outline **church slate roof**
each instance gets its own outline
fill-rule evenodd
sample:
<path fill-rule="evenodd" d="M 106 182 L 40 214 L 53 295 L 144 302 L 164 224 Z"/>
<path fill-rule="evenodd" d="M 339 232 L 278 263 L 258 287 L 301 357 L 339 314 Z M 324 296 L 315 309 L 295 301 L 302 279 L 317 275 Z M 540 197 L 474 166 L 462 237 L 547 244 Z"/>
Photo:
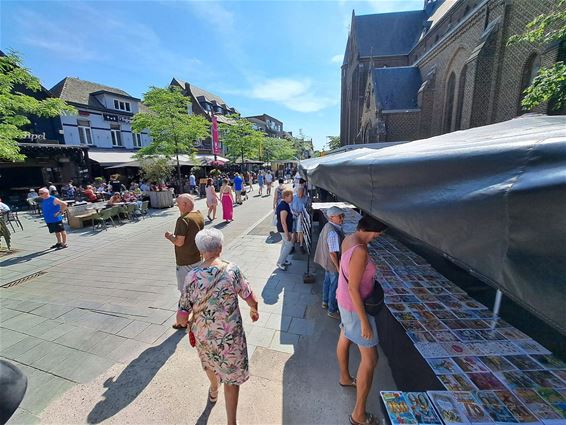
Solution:
<path fill-rule="evenodd" d="M 401 12 L 354 16 L 353 26 L 358 50 L 360 57 L 404 55 L 408 54 L 418 41 L 422 33 L 424 24 L 427 18 L 424 10 Z"/>
<path fill-rule="evenodd" d="M 419 68 L 409 66 L 407 67 L 375 68 L 372 73 L 372 80 L 377 103 L 383 111 L 418 109 L 417 98 L 422 81 Z"/>
<path fill-rule="evenodd" d="M 88 106 L 100 109 L 105 107 L 92 95 L 96 93 L 104 92 L 140 101 L 138 99 L 133 97 L 123 90 L 87 81 L 72 77 L 66 77 L 52 88 L 50 90 L 53 96 L 60 98 L 68 102 L 75 104 Z"/>

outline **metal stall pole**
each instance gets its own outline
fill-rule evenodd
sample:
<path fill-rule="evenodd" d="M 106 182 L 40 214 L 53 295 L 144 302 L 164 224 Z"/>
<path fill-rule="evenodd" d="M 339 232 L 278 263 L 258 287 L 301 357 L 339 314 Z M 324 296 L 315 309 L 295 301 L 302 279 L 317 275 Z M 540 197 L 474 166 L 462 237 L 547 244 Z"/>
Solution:
<path fill-rule="evenodd" d="M 307 257 L 307 268 L 306 272 L 303 277 L 303 282 L 306 284 L 310 284 L 315 283 L 315 276 L 310 273 L 310 260 L 312 240 L 312 225 L 313 221 L 312 206 L 308 206 L 308 211 L 304 208 L 301 214 L 302 222 L 306 225 L 303 229 L 305 245 L 306 245 Z"/>

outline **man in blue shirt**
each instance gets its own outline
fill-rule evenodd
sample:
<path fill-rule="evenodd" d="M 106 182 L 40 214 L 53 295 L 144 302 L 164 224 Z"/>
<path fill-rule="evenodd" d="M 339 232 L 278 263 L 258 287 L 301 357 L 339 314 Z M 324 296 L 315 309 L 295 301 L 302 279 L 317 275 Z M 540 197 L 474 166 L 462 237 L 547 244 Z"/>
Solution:
<path fill-rule="evenodd" d="M 64 228 L 63 221 L 63 216 L 64 212 L 67 208 L 67 203 L 50 194 L 48 188 L 42 187 L 38 192 L 39 195 L 43 200 L 41 204 L 42 213 L 50 233 L 55 233 L 57 239 L 57 243 L 50 247 L 58 249 L 67 248 L 67 235 Z"/>
<path fill-rule="evenodd" d="M 189 192 L 190 194 L 194 194 L 195 193 L 196 183 L 196 178 L 193 173 L 192 171 L 189 177 Z"/>
<path fill-rule="evenodd" d="M 238 204 L 242 204 L 241 191 L 242 193 L 243 185 L 243 179 L 238 172 L 237 174 L 236 172 L 234 179 L 234 190 L 236 194 L 236 203 Z"/>

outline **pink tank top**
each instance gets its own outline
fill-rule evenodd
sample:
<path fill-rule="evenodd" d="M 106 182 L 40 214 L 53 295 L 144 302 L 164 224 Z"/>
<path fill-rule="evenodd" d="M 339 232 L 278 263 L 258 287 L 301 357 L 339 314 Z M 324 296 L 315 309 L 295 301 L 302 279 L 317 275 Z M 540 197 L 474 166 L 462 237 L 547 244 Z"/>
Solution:
<path fill-rule="evenodd" d="M 340 307 L 348 311 L 354 312 L 355 310 L 348 290 L 349 264 L 355 248 L 359 246 L 359 244 L 353 246 L 342 254 L 340 262 L 340 270 L 337 290 L 336 295 L 337 301 Z M 362 300 L 366 299 L 372 294 L 374 283 L 374 278 L 376 271 L 376 266 L 368 259 L 368 261 L 361 279 L 360 286 L 360 293 Z"/>

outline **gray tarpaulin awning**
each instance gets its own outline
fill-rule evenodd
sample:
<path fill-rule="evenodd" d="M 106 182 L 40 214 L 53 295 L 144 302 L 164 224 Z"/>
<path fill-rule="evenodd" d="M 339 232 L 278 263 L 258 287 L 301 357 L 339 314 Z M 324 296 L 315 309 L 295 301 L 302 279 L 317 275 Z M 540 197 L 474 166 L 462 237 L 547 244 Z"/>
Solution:
<path fill-rule="evenodd" d="M 325 189 L 354 204 L 395 228 L 425 243 L 444 254 L 534 313 L 566 335 L 566 116 L 527 116 L 496 124 L 456 132 L 377 150 L 364 149 L 303 161 L 300 166 L 314 185 Z"/>

